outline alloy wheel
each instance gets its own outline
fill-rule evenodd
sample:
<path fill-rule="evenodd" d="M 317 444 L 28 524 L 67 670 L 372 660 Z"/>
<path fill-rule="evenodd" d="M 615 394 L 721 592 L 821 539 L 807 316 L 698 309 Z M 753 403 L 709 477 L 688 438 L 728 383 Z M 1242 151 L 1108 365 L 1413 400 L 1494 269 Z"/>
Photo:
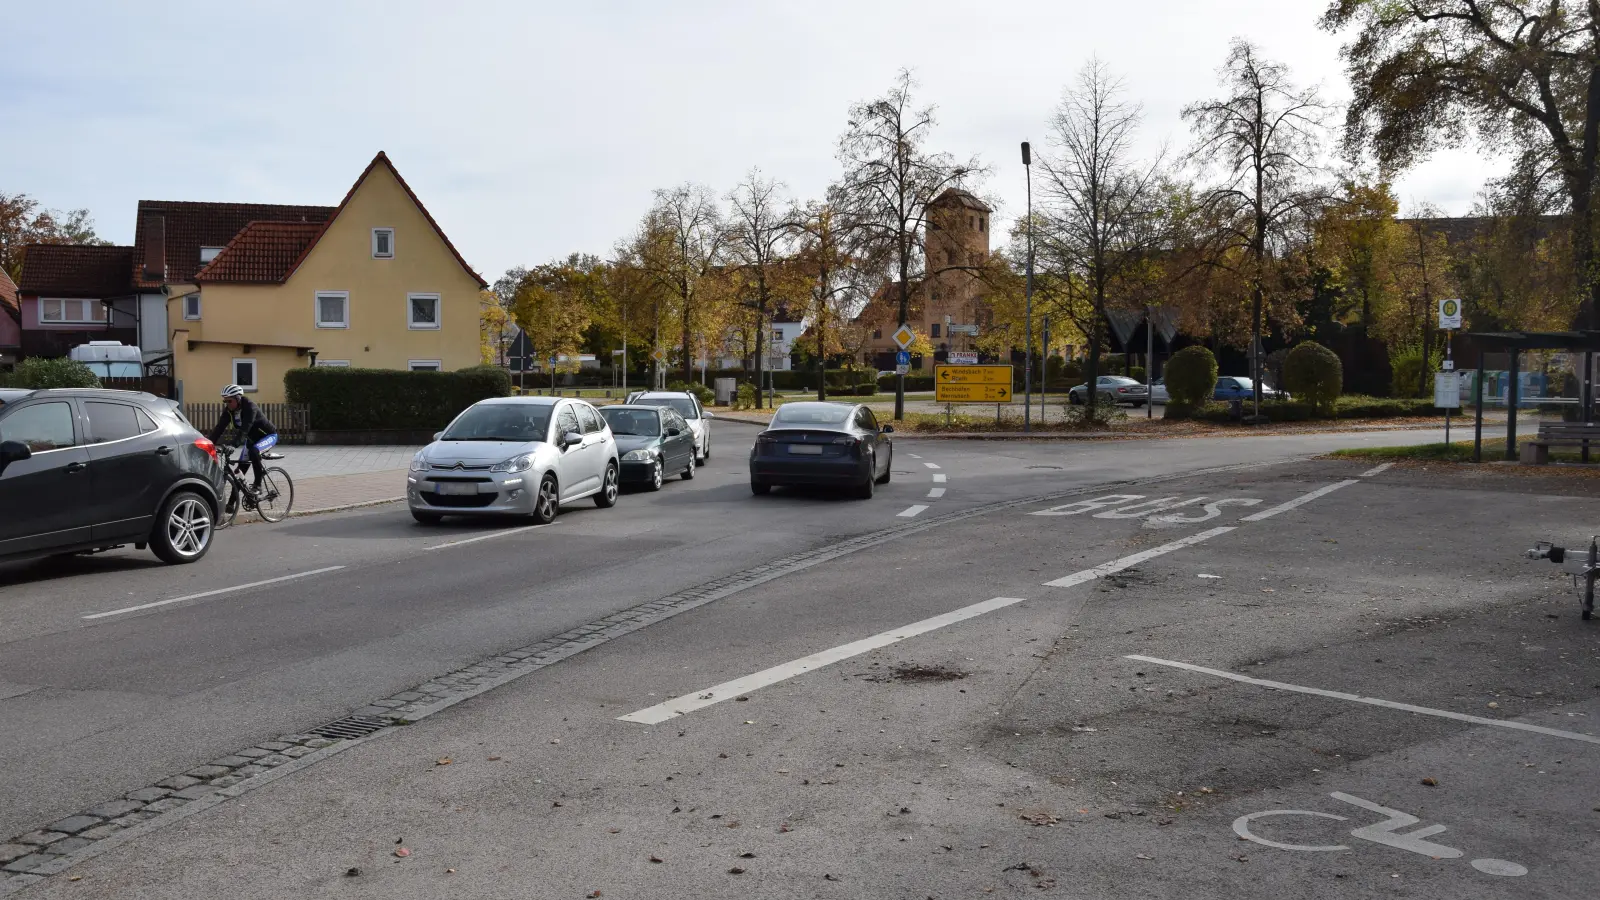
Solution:
<path fill-rule="evenodd" d="M 203 553 L 209 543 L 213 527 L 210 510 L 202 500 L 192 497 L 187 497 L 174 506 L 166 525 L 169 542 L 175 552 L 185 558 L 194 558 Z"/>
<path fill-rule="evenodd" d="M 556 513 L 557 495 L 556 485 L 553 479 L 547 478 L 540 485 L 536 503 L 538 513 L 541 519 L 548 521 L 553 519 Z"/>

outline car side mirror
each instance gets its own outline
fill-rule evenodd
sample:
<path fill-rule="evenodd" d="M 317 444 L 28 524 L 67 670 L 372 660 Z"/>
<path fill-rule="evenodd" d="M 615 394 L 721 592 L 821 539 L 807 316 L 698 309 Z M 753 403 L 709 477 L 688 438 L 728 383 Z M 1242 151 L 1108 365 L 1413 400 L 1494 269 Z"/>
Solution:
<path fill-rule="evenodd" d="M 581 434 L 577 432 L 568 432 L 563 435 L 562 444 L 563 448 L 579 445 L 583 443 L 583 438 Z"/>
<path fill-rule="evenodd" d="M 440 440 L 444 432 L 435 432 L 432 437 L 432 440 L 436 442 Z"/>
<path fill-rule="evenodd" d="M 26 444 L 16 441 L 2 441 L 0 445 L 0 469 L 12 463 L 21 461 L 31 458 L 33 452 Z"/>
<path fill-rule="evenodd" d="M 665 433 L 669 436 L 678 436 L 682 434 L 681 429 L 674 427 L 669 427 Z"/>
<path fill-rule="evenodd" d="M 702 413 L 703 417 L 707 419 L 711 419 L 715 418 L 715 414 L 708 410 L 703 410 Z"/>
<path fill-rule="evenodd" d="M 895 430 L 893 426 L 888 424 L 884 424 L 881 429 L 881 432 L 885 434 L 892 434 Z"/>

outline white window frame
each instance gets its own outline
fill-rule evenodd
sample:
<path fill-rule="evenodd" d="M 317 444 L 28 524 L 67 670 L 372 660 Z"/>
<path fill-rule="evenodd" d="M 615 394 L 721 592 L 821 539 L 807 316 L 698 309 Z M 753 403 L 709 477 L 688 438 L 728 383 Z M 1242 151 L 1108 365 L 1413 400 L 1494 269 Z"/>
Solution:
<path fill-rule="evenodd" d="M 38 301 L 39 320 L 41 324 L 59 325 L 76 324 L 99 325 L 108 325 L 110 313 L 106 305 L 97 299 L 71 298 L 55 298 L 41 297 Z M 60 304 L 61 318 L 51 319 L 46 316 L 46 306 L 51 303 Z M 98 319 L 83 318 L 84 310 L 100 309 L 102 317 Z M 78 304 L 78 318 L 69 318 L 67 314 L 67 304 Z"/>
<path fill-rule="evenodd" d="M 443 372 L 442 361 L 438 359 L 412 359 L 408 361 L 408 371 L 434 371 Z"/>
<path fill-rule="evenodd" d="M 197 321 L 201 319 L 202 313 L 201 298 L 199 292 L 196 292 L 182 296 L 181 301 L 183 304 L 183 318 L 188 321 Z M 191 300 L 194 305 L 192 315 L 190 311 L 190 306 Z"/>
<path fill-rule="evenodd" d="M 393 259 L 395 255 L 395 229 L 391 227 L 378 227 L 371 230 L 371 248 L 373 259 Z M 388 253 L 380 253 L 378 243 L 380 232 L 388 235 Z"/>
<path fill-rule="evenodd" d="M 406 312 L 409 330 L 440 330 L 442 323 L 442 301 L 439 293 L 419 293 L 407 293 Z M 430 299 L 434 301 L 435 322 L 431 323 L 417 323 L 413 317 L 413 301 L 418 299 Z"/>
<path fill-rule="evenodd" d="M 321 329 L 348 329 L 350 325 L 350 304 L 348 291 L 317 291 L 314 295 L 314 307 L 313 311 L 315 327 Z M 342 322 L 324 322 L 321 317 L 323 298 L 340 298 L 343 302 L 344 317 Z"/>
<path fill-rule="evenodd" d="M 199 252 L 199 260 L 202 265 L 209 263 L 222 253 L 223 247 L 206 247 L 202 246 Z"/>
<path fill-rule="evenodd" d="M 238 364 L 243 363 L 251 364 L 252 378 L 248 384 L 242 381 L 233 381 L 237 384 L 246 392 L 257 392 L 260 374 L 258 360 L 254 358 L 233 358 L 230 369 L 230 378 L 238 379 Z"/>

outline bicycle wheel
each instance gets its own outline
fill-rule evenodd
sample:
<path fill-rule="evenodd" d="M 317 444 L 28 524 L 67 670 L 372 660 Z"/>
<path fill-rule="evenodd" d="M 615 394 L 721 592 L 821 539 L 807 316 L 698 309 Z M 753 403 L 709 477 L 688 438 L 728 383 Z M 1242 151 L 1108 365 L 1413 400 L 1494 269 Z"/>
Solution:
<path fill-rule="evenodd" d="M 293 500 L 293 483 L 288 473 L 281 468 L 274 467 L 265 470 L 265 474 L 260 486 L 257 490 L 256 509 L 263 519 L 269 522 L 280 522 L 291 512 Z"/>

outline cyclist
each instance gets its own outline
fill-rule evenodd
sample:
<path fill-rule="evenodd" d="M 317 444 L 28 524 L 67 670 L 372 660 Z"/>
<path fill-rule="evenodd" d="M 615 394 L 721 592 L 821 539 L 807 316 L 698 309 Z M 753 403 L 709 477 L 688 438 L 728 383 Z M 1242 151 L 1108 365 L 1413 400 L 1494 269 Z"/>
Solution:
<path fill-rule="evenodd" d="M 235 428 L 238 442 L 244 454 L 238 461 L 238 470 L 242 474 L 248 466 L 254 473 L 253 490 L 260 488 L 265 472 L 261 454 L 275 446 L 278 440 L 277 429 L 244 394 L 243 388 L 235 384 L 229 384 L 220 391 L 226 407 L 208 436 L 215 444 L 231 424 Z"/>

